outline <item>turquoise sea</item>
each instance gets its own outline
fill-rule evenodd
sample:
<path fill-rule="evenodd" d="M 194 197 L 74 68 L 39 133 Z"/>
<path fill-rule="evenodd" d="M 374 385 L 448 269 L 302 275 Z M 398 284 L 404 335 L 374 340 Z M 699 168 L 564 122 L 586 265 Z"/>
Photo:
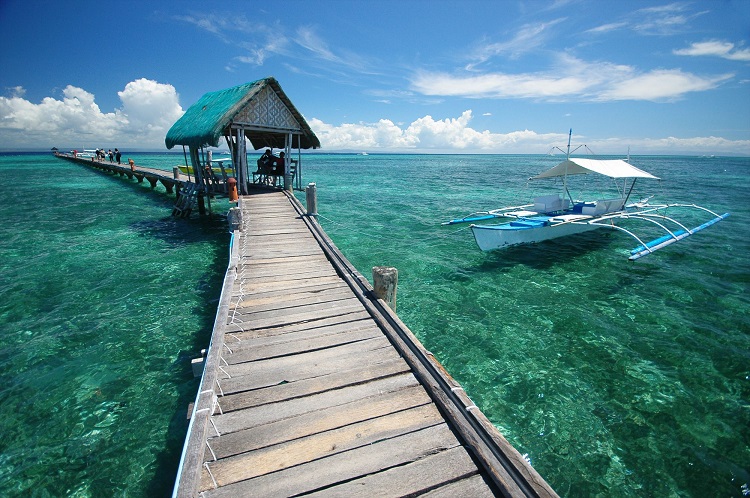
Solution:
<path fill-rule="evenodd" d="M 656 193 L 653 201 L 694 202 L 731 215 L 726 221 L 635 263 L 626 259 L 635 244 L 624 234 L 601 230 L 528 248 L 482 254 L 465 226 L 441 226 L 441 222 L 477 211 L 525 202 L 539 192 L 524 179 L 557 163 L 561 156 L 451 155 L 368 155 L 303 154 L 303 181 L 317 183 L 320 223 L 349 260 L 368 278 L 374 265 L 390 265 L 399 268 L 398 314 L 508 439 L 563 497 L 750 496 L 750 201 L 750 158 L 633 157 L 631 162 L 665 180 L 639 184 L 635 198 Z M 228 256 L 227 202 L 214 201 L 214 218 L 171 219 L 172 197 L 163 190 L 73 164 L 46 154 L 0 154 L 0 219 L 0 496 L 168 496 L 171 492 L 187 424 L 187 408 L 198 388 L 189 363 L 208 343 Z M 183 159 L 181 154 L 130 154 L 138 164 L 170 170 Z"/>

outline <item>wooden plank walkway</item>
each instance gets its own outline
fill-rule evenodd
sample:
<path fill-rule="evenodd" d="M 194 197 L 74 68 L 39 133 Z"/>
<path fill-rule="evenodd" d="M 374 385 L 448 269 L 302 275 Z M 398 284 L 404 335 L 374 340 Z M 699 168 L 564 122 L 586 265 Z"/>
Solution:
<path fill-rule="evenodd" d="M 355 271 L 290 193 L 261 191 L 240 198 L 241 229 L 234 234 L 231 262 L 226 276 L 200 390 L 196 401 L 173 496 L 187 497 L 288 496 L 491 496 L 557 496 L 551 488 L 499 433 L 383 301 L 373 298 L 368 281 Z"/>

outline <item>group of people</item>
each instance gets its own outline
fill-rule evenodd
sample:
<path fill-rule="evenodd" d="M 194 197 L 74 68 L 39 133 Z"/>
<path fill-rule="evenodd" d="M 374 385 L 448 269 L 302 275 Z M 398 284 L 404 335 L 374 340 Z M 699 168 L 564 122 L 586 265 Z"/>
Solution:
<path fill-rule="evenodd" d="M 285 173 L 285 152 L 280 152 L 278 157 L 274 156 L 271 149 L 266 149 L 262 156 L 258 159 L 257 164 L 258 168 L 256 173 L 259 177 L 261 183 L 271 184 L 275 184 L 278 178 L 283 177 Z M 297 162 L 293 160 L 290 162 L 294 163 Z"/>
<path fill-rule="evenodd" d="M 263 173 L 277 176 L 279 175 L 283 175 L 285 162 L 285 153 L 280 151 L 279 157 L 274 156 L 271 149 L 266 149 L 263 155 L 257 160 L 258 171 Z"/>
<path fill-rule="evenodd" d="M 113 152 L 111 148 L 105 152 L 104 149 L 96 149 L 95 153 L 97 160 L 104 161 L 108 157 L 110 164 L 116 160 L 117 164 L 121 164 L 121 152 L 116 147 Z"/>

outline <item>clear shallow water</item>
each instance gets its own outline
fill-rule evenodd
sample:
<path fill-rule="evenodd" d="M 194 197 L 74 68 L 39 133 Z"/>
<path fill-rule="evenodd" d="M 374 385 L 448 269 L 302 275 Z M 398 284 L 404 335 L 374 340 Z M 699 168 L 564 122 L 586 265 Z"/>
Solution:
<path fill-rule="evenodd" d="M 543 156 L 386 156 L 307 155 L 303 158 L 305 182 L 316 181 L 322 225 L 351 262 L 367 277 L 375 264 L 399 268 L 398 314 L 462 385 L 481 409 L 562 496 L 740 496 L 750 481 L 750 351 L 748 232 L 750 159 L 635 157 L 633 163 L 666 179 L 654 189 L 639 189 L 639 194 L 657 193 L 657 199 L 697 202 L 733 215 L 715 227 L 633 264 L 626 257 L 634 244 L 622 234 L 595 232 L 531 248 L 484 254 L 476 248 L 469 230 L 438 225 L 442 221 L 533 197 L 523 180 L 560 160 Z M 186 427 L 186 409 L 196 390 L 189 361 L 208 342 L 226 261 L 228 238 L 224 221 L 171 220 L 172 196 L 144 193 L 146 186 L 94 172 L 47 155 L 1 155 L 0 178 L 5 186 L 0 213 L 5 222 L 0 227 L 0 375 L 0 495 L 103 496 L 164 496 L 170 494 Z M 171 170 L 181 155 L 131 155 L 137 163 Z"/>
<path fill-rule="evenodd" d="M 562 496 L 739 496 L 750 479 L 750 310 L 748 297 L 750 233 L 745 225 L 750 207 L 744 199 L 750 187 L 750 159 L 636 158 L 632 162 L 666 180 L 637 188 L 639 196 L 654 193 L 662 200 L 700 203 L 733 214 L 728 220 L 677 245 L 632 264 L 626 257 L 635 245 L 626 235 L 599 231 L 528 248 L 481 254 L 468 230 L 438 223 L 476 211 L 527 202 L 536 192 L 522 180 L 557 163 L 561 157 L 528 156 L 374 156 L 354 157 L 331 156 L 307 161 L 305 181 L 316 181 L 322 225 L 351 262 L 366 276 L 375 265 L 392 265 L 399 269 L 398 314 L 462 385 L 486 414 Z"/>
<path fill-rule="evenodd" d="M 5 187 L 0 205 L 0 267 L 0 378 L 0 496 L 79 496 L 167 496 L 171 491 L 186 427 L 187 407 L 194 397 L 197 383 L 192 376 L 190 362 L 208 342 L 226 261 L 226 223 L 174 220 L 170 216 L 174 196 L 141 192 L 149 187 L 105 175 L 47 155 L 4 155 L 0 157 L 0 180 Z"/>

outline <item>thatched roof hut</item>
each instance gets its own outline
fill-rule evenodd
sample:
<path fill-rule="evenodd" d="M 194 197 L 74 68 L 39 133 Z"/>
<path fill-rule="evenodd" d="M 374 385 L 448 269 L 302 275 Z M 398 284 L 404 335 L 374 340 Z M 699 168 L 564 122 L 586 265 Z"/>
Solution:
<path fill-rule="evenodd" d="M 233 130 L 241 129 L 255 150 L 267 147 L 280 149 L 286 147 L 307 149 L 320 147 L 320 142 L 308 124 L 283 91 L 275 78 L 269 77 L 260 80 L 213 92 L 207 93 L 187 110 L 185 114 L 173 125 L 167 134 L 165 141 L 166 146 L 169 150 L 178 144 L 199 148 L 208 146 L 219 147 L 221 137 L 235 137 Z M 292 133 L 292 144 L 286 144 L 287 136 Z"/>
<path fill-rule="evenodd" d="M 290 169 L 291 149 L 320 148 L 320 142 L 308 124 L 283 91 L 275 78 L 269 77 L 260 80 L 205 94 L 170 128 L 165 139 L 165 146 L 170 149 L 177 145 L 190 148 L 190 161 L 198 183 L 203 184 L 202 172 L 206 162 L 202 152 L 205 147 L 218 147 L 223 136 L 231 152 L 240 192 L 245 193 L 252 178 L 248 169 L 246 141 L 256 150 L 261 148 L 284 149 L 286 158 L 283 174 L 285 188 L 292 188 L 291 181 L 295 180 L 299 189 L 301 185 L 301 172 L 297 169 Z M 300 161 L 294 161 L 298 167 Z"/>

